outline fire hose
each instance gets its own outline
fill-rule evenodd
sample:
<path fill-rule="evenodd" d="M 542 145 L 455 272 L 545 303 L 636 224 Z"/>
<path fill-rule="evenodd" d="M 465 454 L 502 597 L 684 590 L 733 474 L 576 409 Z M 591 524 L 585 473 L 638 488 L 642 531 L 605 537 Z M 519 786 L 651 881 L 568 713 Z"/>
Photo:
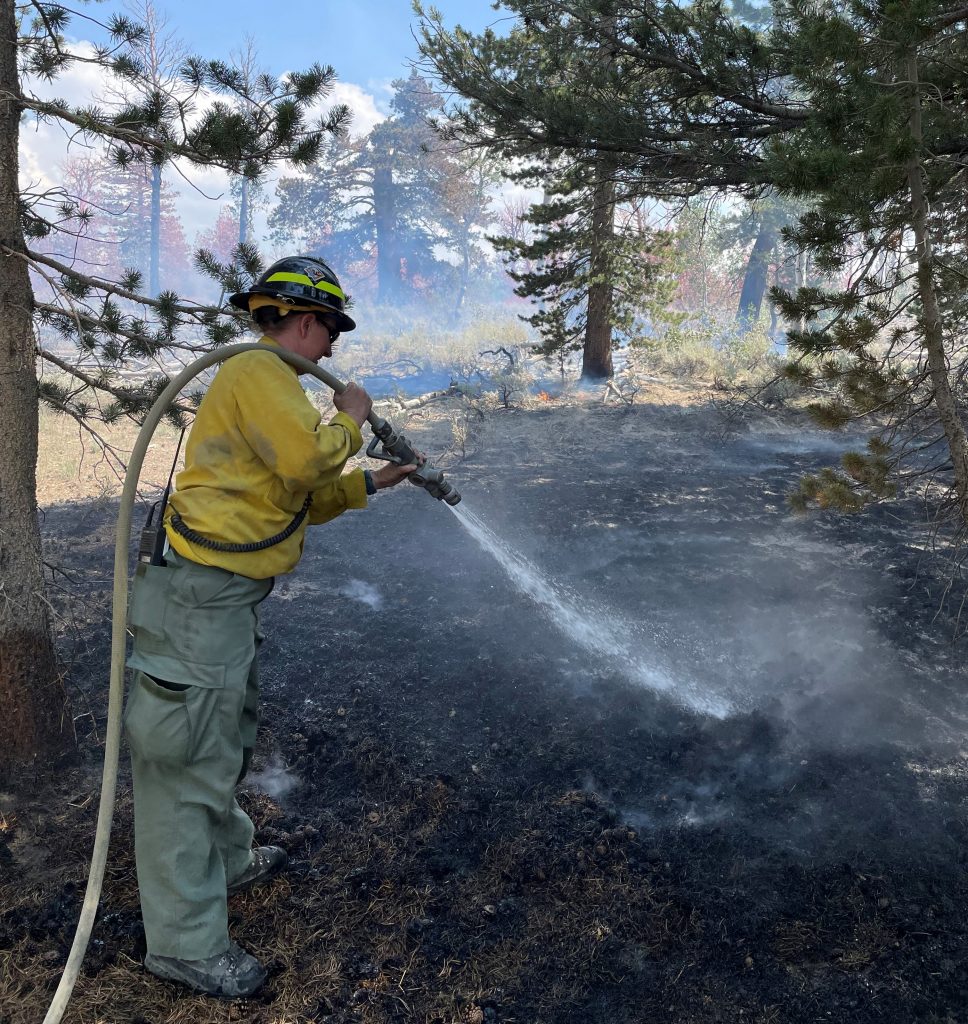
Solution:
<path fill-rule="evenodd" d="M 115 804 L 120 749 L 127 625 L 128 589 L 128 561 L 133 511 L 140 474 L 150 440 L 167 409 L 187 384 L 208 368 L 242 352 L 262 350 L 273 353 L 301 372 L 313 375 L 338 394 L 343 392 L 347 385 L 309 360 L 287 350 L 253 342 L 229 346 L 199 357 L 171 381 L 151 407 L 140 430 L 129 459 L 119 507 L 114 562 L 112 636 L 109 695 L 104 760 L 94 846 L 85 895 L 75 935 L 65 968 L 43 1023 L 59 1024 L 66 1010 L 91 937 L 103 883 Z M 455 506 L 461 497 L 438 469 L 429 468 L 407 439 L 372 411 L 367 418 L 374 436 L 367 449 L 367 456 L 403 465 L 419 465 L 407 478 L 411 483 L 427 490 L 433 497 Z"/>

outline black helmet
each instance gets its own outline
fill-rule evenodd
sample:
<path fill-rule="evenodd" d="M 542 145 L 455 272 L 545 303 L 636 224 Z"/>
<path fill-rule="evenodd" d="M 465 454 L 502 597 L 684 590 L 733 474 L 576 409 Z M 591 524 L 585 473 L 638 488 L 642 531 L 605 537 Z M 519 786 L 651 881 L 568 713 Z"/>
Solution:
<path fill-rule="evenodd" d="M 313 311 L 317 309 L 333 314 L 337 321 L 337 331 L 346 332 L 355 330 L 356 324 L 344 311 L 346 297 L 336 276 L 327 264 L 318 258 L 306 256 L 291 256 L 278 261 L 269 267 L 249 290 L 232 295 L 229 301 L 238 308 L 249 310 L 251 297 L 260 296 L 279 300 L 281 305 L 291 307 L 296 311 Z"/>

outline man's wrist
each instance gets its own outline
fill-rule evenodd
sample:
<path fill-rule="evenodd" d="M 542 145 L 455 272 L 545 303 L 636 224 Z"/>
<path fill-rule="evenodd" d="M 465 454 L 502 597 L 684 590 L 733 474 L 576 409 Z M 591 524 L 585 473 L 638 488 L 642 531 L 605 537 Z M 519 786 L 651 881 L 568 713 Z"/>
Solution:
<path fill-rule="evenodd" d="M 375 494 L 379 488 L 375 480 L 372 472 L 368 469 L 364 469 L 363 472 L 366 491 L 367 496 L 371 496 Z"/>

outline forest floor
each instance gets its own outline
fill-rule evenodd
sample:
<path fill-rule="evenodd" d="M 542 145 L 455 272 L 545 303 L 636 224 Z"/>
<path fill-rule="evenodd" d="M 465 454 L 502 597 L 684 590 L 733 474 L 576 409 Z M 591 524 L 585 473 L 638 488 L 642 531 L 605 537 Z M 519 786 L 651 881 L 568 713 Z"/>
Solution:
<path fill-rule="evenodd" d="M 853 439 L 815 432 L 797 413 L 757 414 L 726 432 L 711 389 L 651 381 L 632 408 L 576 392 L 525 408 L 465 413 L 458 398 L 414 412 L 406 429 L 431 453 L 451 446 L 455 421 L 466 453 L 449 471 L 465 502 L 508 546 L 526 595 L 445 506 L 406 485 L 311 533 L 303 561 L 264 604 L 263 713 L 258 760 L 239 793 L 264 842 L 287 847 L 290 872 L 229 902 L 232 936 L 268 964 L 271 980 L 254 1000 L 206 1001 L 146 974 L 133 861 L 131 793 L 123 775 L 101 913 L 67 1021 L 114 1024 L 244 1021 L 254 1024 L 816 1024 L 966 1024 L 968 1020 L 968 785 L 963 650 L 942 600 L 944 566 L 922 556 L 929 533 L 918 501 L 899 501 L 851 518 L 791 514 L 785 500 L 802 473 L 833 463 Z M 97 802 L 109 643 L 109 582 L 116 500 L 111 495 L 51 503 L 43 510 L 47 561 L 62 568 L 55 595 L 81 752 L 0 793 L 0 1024 L 40 1021 L 65 961 L 83 892 Z"/>

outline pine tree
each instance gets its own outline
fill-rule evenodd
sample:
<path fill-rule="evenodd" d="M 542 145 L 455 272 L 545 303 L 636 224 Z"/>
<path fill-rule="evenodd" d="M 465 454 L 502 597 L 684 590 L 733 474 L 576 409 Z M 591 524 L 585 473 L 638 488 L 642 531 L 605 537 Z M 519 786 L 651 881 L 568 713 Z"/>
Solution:
<path fill-rule="evenodd" d="M 584 102 L 584 75 L 591 74 L 599 89 L 618 84 L 627 69 L 624 57 L 608 37 L 618 30 L 618 4 L 587 4 L 590 29 L 569 8 L 513 3 L 522 21 L 503 37 L 489 31 L 476 39 L 460 31 L 445 33 L 435 13 L 425 14 L 423 51 L 446 83 L 463 93 L 471 102 L 453 112 L 448 137 L 491 150 L 517 169 L 509 177 L 544 186 L 546 197 L 527 218 L 543 230 L 523 248 L 511 239 L 496 240 L 512 264 L 524 257 L 538 263 L 523 275 L 512 270 L 519 296 L 531 298 L 540 308 L 528 319 L 542 336 L 541 351 L 548 355 L 570 351 L 582 351 L 582 379 L 601 380 L 612 376 L 612 348 L 622 336 L 628 337 L 639 314 L 647 311 L 651 294 L 663 281 L 657 263 L 668 247 L 661 232 L 632 239 L 615 227 L 619 204 L 628 194 L 623 164 L 602 143 L 604 130 L 585 146 L 556 144 L 547 131 L 545 117 L 567 119 Z"/>
<path fill-rule="evenodd" d="M 269 220 L 275 241 L 296 239 L 303 251 L 320 255 L 349 270 L 351 279 L 368 273 L 375 281 L 375 299 L 382 304 L 399 305 L 413 301 L 424 287 L 446 291 L 453 276 L 453 265 L 439 257 L 435 249 L 442 244 L 457 258 L 458 290 L 463 291 L 481 251 L 474 230 L 486 223 L 487 189 L 491 176 L 480 158 L 464 158 L 453 145 L 442 143 L 433 127 L 433 118 L 443 110 L 443 100 L 420 75 L 413 73 L 407 79 L 395 81 L 390 116 L 374 128 L 365 139 L 334 139 L 313 168 L 303 175 L 281 179 L 277 190 L 278 204 Z M 368 291 L 364 280 L 360 292 Z"/>
<path fill-rule="evenodd" d="M 583 380 L 600 380 L 612 377 L 612 350 L 622 340 L 629 341 L 642 332 L 643 319 L 655 306 L 669 301 L 674 286 L 663 265 L 670 255 L 670 233 L 638 225 L 634 218 L 621 216 L 621 201 L 607 160 L 600 161 L 598 177 L 589 181 L 586 164 L 569 165 L 553 160 L 543 167 L 537 164 L 513 175 L 519 182 L 544 184 L 544 201 L 534 204 L 524 216 L 533 229 L 525 238 L 501 236 L 492 240 L 507 260 L 508 273 L 517 282 L 516 295 L 530 299 L 539 309 L 524 319 L 536 328 L 542 340 L 535 351 L 548 358 L 581 351 Z"/>
<path fill-rule="evenodd" d="M 308 109 L 325 95 L 335 77 L 332 69 L 317 66 L 262 85 L 258 99 L 241 110 L 219 99 L 202 110 L 195 107 L 202 90 L 237 97 L 241 84 L 238 71 L 225 62 L 188 58 L 177 93 L 147 87 L 150 79 L 135 53 L 145 28 L 116 14 L 107 22 L 112 41 L 89 56 L 73 52 L 65 36 L 73 14 L 57 5 L 17 6 L 8 2 L 0 6 L 0 234 L 0 446 L 0 561 L 3 570 L 0 618 L 0 762 L 8 764 L 70 742 L 70 718 L 56 664 L 44 592 L 35 480 L 39 399 L 84 424 L 95 412 L 98 397 L 104 418 L 139 414 L 168 382 L 159 378 L 135 389 L 120 384 L 112 370 L 129 358 L 151 355 L 170 347 L 195 347 L 179 339 L 185 326 L 214 346 L 240 336 L 243 321 L 220 308 L 198 306 L 165 289 L 157 297 L 142 293 L 142 274 L 133 270 L 119 277 L 69 263 L 42 250 L 59 231 L 90 220 L 90 211 L 57 188 L 41 195 L 22 192 L 17 178 L 20 119 L 32 116 L 54 121 L 103 150 L 118 169 L 163 166 L 175 158 L 256 178 L 270 165 L 285 158 L 301 165 L 314 161 L 327 137 L 345 127 L 349 111 L 341 107 L 312 122 Z M 105 76 L 119 76 L 132 84 L 133 99 L 120 110 L 36 97 L 29 88 L 32 79 L 52 79 L 79 59 L 97 62 Z M 231 267 L 201 254 L 200 265 L 230 284 L 245 284 L 262 266 L 258 252 L 247 247 Z M 104 370 L 91 374 L 35 340 L 35 325 L 73 344 L 80 355 L 100 361 Z M 37 357 L 68 376 L 69 384 L 37 376 Z M 28 267 L 41 283 L 34 299 Z"/>
<path fill-rule="evenodd" d="M 454 114 L 452 133 L 472 145 L 498 145 L 511 154 L 533 146 L 591 164 L 606 153 L 628 194 L 677 199 L 726 189 L 751 198 L 768 188 L 809 208 L 785 240 L 808 255 L 815 274 L 828 274 L 831 284 L 773 296 L 792 325 L 790 340 L 803 356 L 789 374 L 822 394 L 814 410 L 820 422 L 836 428 L 861 417 L 876 429 L 869 452 L 851 454 L 829 490 L 812 481 L 805 494 L 848 507 L 892 492 L 891 472 L 909 451 L 937 452 L 927 470 L 948 483 L 957 521 L 968 526 L 968 452 L 965 435 L 965 362 L 958 339 L 964 335 L 964 163 L 968 154 L 968 116 L 965 87 L 968 10 L 956 0 L 836 0 L 825 3 L 775 0 L 769 19 L 758 4 L 738 3 L 739 18 L 724 3 L 633 3 L 626 0 L 506 0 L 518 23 L 503 35 L 446 29 L 436 11 L 423 12 L 423 52 L 444 82 L 467 100 Z M 835 281 L 849 275 L 846 291 Z"/>
<path fill-rule="evenodd" d="M 968 56 L 967 12 L 941 2 L 908 4 L 838 3 L 811 10 L 792 3 L 777 6 L 780 38 L 798 64 L 801 86 L 815 113 L 809 130 L 774 146 L 768 154 L 772 174 L 785 193 L 813 198 L 813 208 L 788 235 L 831 279 L 847 278 L 847 287 L 778 289 L 775 295 L 789 321 L 801 324 L 788 335 L 798 358 L 787 368 L 790 377 L 821 392 L 811 409 L 820 424 L 837 428 L 853 421 L 880 423 L 867 451 L 846 455 L 841 471 L 805 480 L 796 501 L 801 506 L 812 500 L 848 509 L 895 492 L 897 468 L 949 484 L 949 503 L 962 525 L 968 520 L 968 399 L 962 383 L 968 368 L 962 344 L 968 322 L 963 295 L 968 266 L 963 230 L 965 202 L 963 157 L 952 159 L 952 150 L 966 151 Z"/>

